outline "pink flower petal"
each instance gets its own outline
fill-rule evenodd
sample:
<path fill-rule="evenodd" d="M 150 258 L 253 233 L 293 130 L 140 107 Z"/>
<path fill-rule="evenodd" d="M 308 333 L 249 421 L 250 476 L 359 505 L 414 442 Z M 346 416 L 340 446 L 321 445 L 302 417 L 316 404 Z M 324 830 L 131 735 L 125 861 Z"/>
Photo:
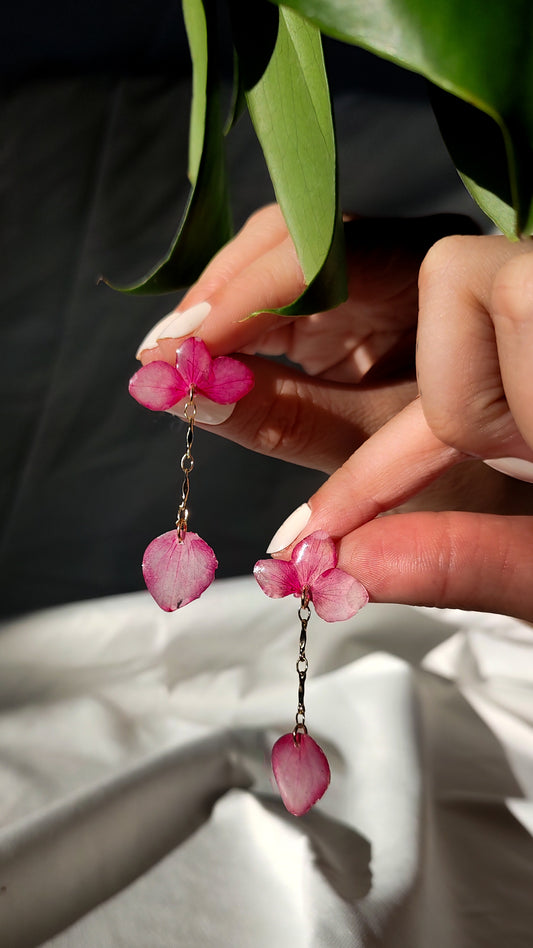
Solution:
<path fill-rule="evenodd" d="M 364 586 L 356 579 L 342 570 L 336 568 L 326 572 L 313 583 L 311 590 L 312 600 L 317 614 L 323 619 L 328 622 L 343 620 L 353 617 L 369 600 L 368 593 Z"/>
<path fill-rule="evenodd" d="M 291 561 L 294 565 L 302 588 L 307 585 L 312 588 L 316 579 L 326 571 L 335 567 L 337 563 L 337 555 L 335 545 L 331 538 L 323 531 L 316 531 L 305 538 L 297 544 L 293 551 Z"/>
<path fill-rule="evenodd" d="M 139 403 L 152 410 L 165 410 L 171 407 L 181 399 L 188 389 L 174 367 L 163 361 L 154 361 L 144 366 L 134 374 L 129 383 L 129 392 Z"/>
<path fill-rule="evenodd" d="M 210 378 L 207 384 L 202 386 L 202 392 L 210 399 L 220 404 L 231 404 L 245 396 L 254 387 L 254 379 L 252 371 L 244 364 L 233 358 L 222 356 L 213 360 Z"/>
<path fill-rule="evenodd" d="M 198 598 L 212 582 L 218 564 L 214 553 L 210 546 L 196 534 L 187 532 L 182 542 L 179 542 L 176 529 L 154 538 L 145 551 L 142 567 L 146 586 L 158 605 L 165 611 L 171 612 Z"/>
<path fill-rule="evenodd" d="M 204 342 L 196 337 L 189 337 L 180 345 L 176 355 L 176 369 L 182 377 L 187 391 L 193 386 L 198 389 L 203 391 L 210 378 L 212 361 L 210 354 Z"/>
<path fill-rule="evenodd" d="M 324 794 L 330 782 L 330 768 L 325 754 L 316 742 L 307 734 L 298 734 L 296 740 L 291 733 L 283 736 L 276 742 L 272 750 L 272 768 L 284 805 L 289 812 L 296 816 L 300 816 L 307 812 Z"/>
<path fill-rule="evenodd" d="M 254 567 L 254 575 L 264 593 L 271 598 L 282 598 L 289 595 L 295 595 L 299 597 L 301 593 L 297 575 L 292 563 L 286 561 L 271 559 L 258 560 Z"/>

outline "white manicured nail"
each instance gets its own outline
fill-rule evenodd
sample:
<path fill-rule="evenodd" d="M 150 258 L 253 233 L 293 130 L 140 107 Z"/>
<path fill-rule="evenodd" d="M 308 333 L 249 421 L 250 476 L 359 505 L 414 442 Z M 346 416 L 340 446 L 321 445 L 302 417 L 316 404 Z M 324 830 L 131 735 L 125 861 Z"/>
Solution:
<path fill-rule="evenodd" d="M 485 464 L 499 472 L 526 482 L 533 483 L 533 462 L 521 459 L 513 458 L 499 458 L 495 459 L 485 460 Z"/>
<path fill-rule="evenodd" d="M 174 338 L 179 338 L 182 336 L 189 335 L 199 328 L 211 310 L 211 306 L 208 302 L 204 301 L 193 306 L 183 311 L 172 314 L 175 317 L 163 327 L 163 332 L 157 337 L 161 339 Z"/>
<path fill-rule="evenodd" d="M 266 552 L 269 554 L 279 552 L 284 549 L 293 542 L 309 521 L 311 514 L 311 510 L 308 504 L 304 503 L 291 513 L 274 535 L 267 548 Z"/>
<path fill-rule="evenodd" d="M 236 403 L 226 404 L 220 404 L 212 401 L 198 393 L 195 397 L 195 402 L 196 408 L 195 421 L 205 424 L 214 426 L 222 423 L 230 417 L 234 410 Z M 184 415 L 184 409 L 187 399 L 183 399 L 166 411 L 185 420 Z"/>
<path fill-rule="evenodd" d="M 145 350 L 157 347 L 157 342 L 165 328 L 166 324 L 174 320 L 178 314 L 177 310 L 164 316 L 149 332 L 145 337 L 139 346 L 136 353 L 136 358 L 139 359 L 142 352 Z"/>
<path fill-rule="evenodd" d="M 144 349 L 155 348 L 159 339 L 178 338 L 191 334 L 200 326 L 211 310 L 211 305 L 205 301 L 193 306 L 183 311 L 174 311 L 161 319 L 150 331 L 141 344 L 137 352 L 137 358 Z"/>

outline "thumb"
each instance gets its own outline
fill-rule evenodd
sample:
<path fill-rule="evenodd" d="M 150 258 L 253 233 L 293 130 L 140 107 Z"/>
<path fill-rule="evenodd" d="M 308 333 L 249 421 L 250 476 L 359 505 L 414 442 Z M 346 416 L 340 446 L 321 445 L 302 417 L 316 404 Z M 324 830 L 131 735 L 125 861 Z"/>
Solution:
<path fill-rule="evenodd" d="M 395 514 L 367 523 L 343 538 L 339 545 L 339 566 L 359 579 L 368 589 L 371 599 L 375 601 L 458 608 L 501 613 L 533 621 L 533 598 L 531 594 L 531 575 L 533 563 L 533 518 L 525 516 L 505 516 L 455 512 Z"/>

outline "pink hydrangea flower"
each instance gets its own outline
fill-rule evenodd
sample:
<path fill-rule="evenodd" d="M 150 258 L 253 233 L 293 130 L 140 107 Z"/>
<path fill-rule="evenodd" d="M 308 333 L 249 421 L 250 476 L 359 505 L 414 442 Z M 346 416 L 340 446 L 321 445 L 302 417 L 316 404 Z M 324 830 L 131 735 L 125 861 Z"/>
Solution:
<path fill-rule="evenodd" d="M 233 358 L 223 356 L 212 358 L 204 342 L 196 337 L 190 337 L 181 344 L 176 353 L 176 363 L 175 367 L 164 361 L 156 361 L 149 363 L 138 370 L 130 380 L 129 392 L 139 403 L 154 411 L 163 411 L 175 405 L 190 393 L 191 389 L 212 401 L 221 404 L 231 404 L 245 396 L 254 386 L 253 374 L 247 366 Z"/>
<path fill-rule="evenodd" d="M 337 554 L 335 545 L 330 537 L 323 531 L 316 531 L 295 545 L 290 561 L 276 559 L 260 560 L 254 566 L 254 576 L 265 594 L 273 598 L 282 598 L 291 594 L 300 599 L 305 589 L 318 615 L 326 621 L 330 622 L 352 618 L 368 601 L 368 593 L 364 586 L 356 579 L 337 567 Z"/>

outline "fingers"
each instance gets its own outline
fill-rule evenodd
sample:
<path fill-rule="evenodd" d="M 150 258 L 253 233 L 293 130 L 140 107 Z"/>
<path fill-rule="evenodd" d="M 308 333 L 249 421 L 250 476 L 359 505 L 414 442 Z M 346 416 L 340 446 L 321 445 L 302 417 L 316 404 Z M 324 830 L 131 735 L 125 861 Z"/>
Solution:
<path fill-rule="evenodd" d="M 533 387 L 527 354 L 533 332 L 533 318 L 524 318 L 523 290 L 533 269 L 531 253 L 524 257 L 526 245 L 512 245 L 505 238 L 485 237 L 452 237 L 439 242 L 427 254 L 420 272 L 420 299 L 417 344 L 417 374 L 423 409 L 429 425 L 438 438 L 464 452 L 483 458 L 510 456 L 529 458 L 533 457 L 516 423 L 518 417 L 532 435 L 532 421 L 527 424 L 524 416 L 530 415 L 527 394 Z M 522 277 L 520 285 L 515 282 L 518 269 Z"/>
<path fill-rule="evenodd" d="M 184 297 L 180 308 L 191 306 L 208 298 L 222 286 L 244 269 L 259 256 L 278 244 L 288 236 L 287 226 L 278 204 L 272 204 L 258 210 L 250 216 L 236 236 L 218 252 L 203 272 L 199 279 Z"/>
<path fill-rule="evenodd" d="M 304 278 L 295 249 L 279 209 L 275 204 L 254 214 L 235 238 L 220 251 L 185 297 L 174 317 L 159 324 L 160 334 L 151 332 L 141 347 L 140 354 L 144 363 L 158 359 L 173 361 L 177 340 L 196 331 L 200 334 L 214 356 L 242 349 L 259 335 L 272 327 L 283 323 L 283 318 L 266 313 L 252 320 L 246 320 L 251 313 L 281 307 L 293 301 L 305 288 Z M 191 306 L 193 313 L 201 312 L 201 321 L 190 321 Z"/>
<path fill-rule="evenodd" d="M 473 513 L 443 512 L 398 514 L 368 523 L 343 538 L 339 545 L 339 566 L 358 578 L 366 586 L 373 601 L 467 609 L 506 614 L 533 622 L 533 605 L 530 590 L 533 561 L 533 519 L 529 517 L 505 517 Z"/>
<path fill-rule="evenodd" d="M 466 458 L 437 440 L 429 428 L 417 398 L 365 442 L 329 479 L 309 501 L 310 513 L 309 520 L 301 508 L 287 525 L 296 535 L 285 534 L 277 546 L 285 548 L 281 554 L 285 559 L 293 543 L 315 530 L 323 529 L 339 541 L 339 566 L 363 583 L 374 601 L 493 611 L 533 621 L 533 604 L 528 593 L 533 562 L 533 519 L 529 517 L 492 515 L 451 511 L 396 514 L 374 518 L 419 492 L 442 473 Z"/>
<path fill-rule="evenodd" d="M 208 302 L 208 313 L 196 330 L 208 347 L 213 356 L 239 351 L 250 344 L 259 335 L 283 322 L 285 318 L 261 311 L 286 306 L 303 291 L 305 285 L 300 265 L 291 240 L 286 238 L 236 274 L 229 283 L 224 283 L 210 295 Z M 172 329 L 172 337 L 159 340 L 157 357 L 172 361 L 180 331 L 179 319 Z M 247 319 L 252 312 L 260 312 L 259 316 Z"/>
<path fill-rule="evenodd" d="M 270 355 L 285 354 L 312 375 L 325 374 L 333 381 L 358 382 L 374 364 L 390 351 L 416 322 L 418 268 L 428 245 L 452 226 L 472 227 L 471 221 L 458 215 L 440 215 L 408 221 L 389 219 L 383 222 L 367 219 L 347 222 L 345 226 L 348 248 L 350 299 L 332 311 L 294 320 L 267 315 L 248 320 L 249 313 L 282 307 L 297 298 L 306 287 L 294 245 L 278 210 L 270 207 L 254 216 L 241 234 L 219 256 L 217 276 L 226 269 L 226 277 L 208 297 L 213 310 L 198 331 L 213 354 L 242 350 Z M 262 244 L 256 235 L 267 216 L 276 239 Z M 246 248 L 246 264 L 229 273 L 227 266 L 235 266 L 235 256 Z"/>
<path fill-rule="evenodd" d="M 318 529 L 326 529 L 334 537 L 340 537 L 378 515 L 403 503 L 465 457 L 457 450 L 442 443 L 431 431 L 426 422 L 419 399 L 415 399 L 364 443 L 329 479 L 309 501 L 312 516 L 305 530 L 306 534 Z"/>
<path fill-rule="evenodd" d="M 443 215 L 410 221 L 390 220 L 379 222 L 369 219 L 346 222 L 351 299 L 332 313 L 316 315 L 328 320 L 327 328 L 317 325 L 313 334 L 312 319 L 295 321 L 266 314 L 248 321 L 249 314 L 286 306 L 303 292 L 305 285 L 299 261 L 279 207 L 271 205 L 252 215 L 238 235 L 219 252 L 181 302 L 179 309 L 162 320 L 148 335 L 138 350 L 144 363 L 158 359 L 173 360 L 176 342 L 184 336 L 198 332 L 215 355 L 241 350 L 266 354 L 286 354 L 311 374 L 326 373 L 333 381 L 357 381 L 399 341 L 406 330 L 416 323 L 417 277 L 419 264 L 429 243 L 447 230 L 452 220 L 458 226 L 470 223 L 465 219 Z M 299 331 L 304 324 L 311 326 L 311 331 Z"/>
<path fill-rule="evenodd" d="M 430 430 L 425 419 L 418 397 L 397 413 L 359 447 L 331 476 L 309 500 L 309 520 L 303 525 L 299 516 L 292 520 L 292 514 L 276 533 L 268 548 L 269 552 L 287 557 L 294 543 L 317 530 L 324 530 L 335 539 L 341 538 L 376 516 L 402 504 L 464 458 L 461 453 L 439 441 Z"/>
<path fill-rule="evenodd" d="M 237 403 L 230 417 L 218 426 L 199 425 L 257 452 L 330 473 L 340 466 L 366 438 L 398 411 L 414 396 L 413 382 L 399 381 L 389 386 L 362 386 L 351 391 L 341 385 L 321 379 L 310 378 L 292 368 L 258 358 L 246 357 L 246 363 L 252 368 L 255 378 L 255 387 L 242 401 Z"/>
<path fill-rule="evenodd" d="M 495 329 L 498 354 L 503 387 L 511 415 L 522 437 L 529 447 L 533 448 L 533 375 L 532 366 L 533 344 L 533 252 L 527 252 L 511 258 L 496 274 L 492 290 L 491 311 Z M 524 245 L 529 248 L 529 242 Z"/>

